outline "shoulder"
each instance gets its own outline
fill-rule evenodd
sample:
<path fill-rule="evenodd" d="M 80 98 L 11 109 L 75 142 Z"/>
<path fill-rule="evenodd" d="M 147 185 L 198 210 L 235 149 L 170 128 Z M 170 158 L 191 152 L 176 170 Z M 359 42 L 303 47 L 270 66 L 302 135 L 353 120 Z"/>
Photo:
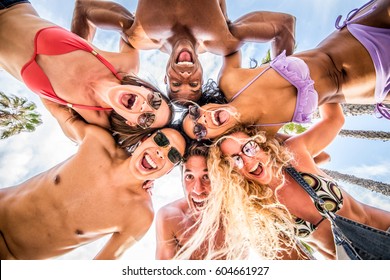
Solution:
<path fill-rule="evenodd" d="M 180 219 L 184 216 L 185 212 L 188 208 L 188 204 L 184 198 L 182 198 L 165 205 L 158 210 L 157 215 L 157 219 L 159 220 L 163 220 L 163 221 L 175 219 L 175 220 L 179 218 Z"/>

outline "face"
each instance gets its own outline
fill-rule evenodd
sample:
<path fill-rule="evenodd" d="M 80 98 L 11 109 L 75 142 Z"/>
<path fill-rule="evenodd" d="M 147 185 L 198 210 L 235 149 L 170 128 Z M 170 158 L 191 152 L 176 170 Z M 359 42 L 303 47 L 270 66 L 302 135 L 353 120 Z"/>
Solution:
<path fill-rule="evenodd" d="M 230 135 L 230 137 L 223 141 L 220 146 L 222 154 L 230 160 L 234 167 L 240 174 L 249 179 L 251 179 L 261 184 L 269 184 L 272 179 L 272 168 L 267 164 L 268 160 L 268 156 L 253 139 L 243 132 L 237 132 Z"/>
<path fill-rule="evenodd" d="M 137 179 L 144 180 L 154 180 L 166 174 L 173 169 L 173 167 L 180 163 L 185 149 L 185 141 L 182 135 L 176 130 L 170 128 L 166 128 L 158 131 L 147 138 L 134 152 L 130 161 L 130 171 Z"/>
<path fill-rule="evenodd" d="M 205 200 L 210 192 L 211 191 L 210 182 L 208 175 L 207 162 L 205 157 L 201 156 L 191 156 L 183 166 L 183 172 L 182 176 L 185 195 L 189 206 L 193 213 L 199 213 L 204 205 Z"/>
<path fill-rule="evenodd" d="M 209 103 L 201 107 L 194 105 L 189 105 L 189 112 L 186 116 L 183 121 L 183 128 L 185 132 L 190 138 L 195 139 L 211 139 L 223 134 L 226 131 L 238 123 L 237 119 L 233 116 L 236 114 L 236 109 L 228 104 L 213 104 Z"/>
<path fill-rule="evenodd" d="M 126 119 L 129 126 L 134 126 L 138 125 L 144 128 L 151 127 L 157 128 L 165 126 L 169 122 L 170 116 L 170 109 L 166 101 L 162 99 L 161 94 L 145 87 L 129 85 L 119 85 L 110 89 L 108 93 L 108 100 L 113 109 L 119 114 Z"/>
<path fill-rule="evenodd" d="M 170 100 L 186 100 L 197 101 L 201 97 L 202 77 L 203 72 L 202 67 L 195 52 L 194 47 L 189 41 L 184 41 L 182 40 L 175 45 L 167 64 L 165 80 L 163 81 L 167 84 Z"/>

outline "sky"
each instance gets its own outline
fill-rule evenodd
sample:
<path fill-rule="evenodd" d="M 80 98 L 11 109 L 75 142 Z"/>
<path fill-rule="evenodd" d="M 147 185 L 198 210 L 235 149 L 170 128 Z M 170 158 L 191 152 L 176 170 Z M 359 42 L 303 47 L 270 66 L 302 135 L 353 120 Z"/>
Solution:
<path fill-rule="evenodd" d="M 43 123 L 33 133 L 23 133 L 5 140 L 0 140 L 0 188 L 16 185 L 41 172 L 45 171 L 69 157 L 77 151 L 77 146 L 65 137 L 55 121 L 45 109 L 36 95 L 30 91 L 21 83 L 0 68 L 0 90 L 6 93 L 26 97 L 38 105 L 38 110 L 42 115 Z M 325 1 L 311 0 L 227 0 L 227 10 L 229 18 L 233 20 L 248 12 L 259 10 L 290 13 L 296 17 L 296 34 L 297 52 L 313 48 L 334 30 L 335 19 L 340 14 L 345 16 L 352 9 L 360 6 L 366 2 L 361 0 L 329 0 Z M 331 162 L 323 165 L 324 168 L 369 179 L 390 183 L 390 143 L 386 142 L 337 137 L 326 150 L 331 156 Z M 42 17 L 69 30 L 75 1 L 44 0 L 29 0 Z M 156 181 L 152 197 L 155 213 L 162 206 L 183 196 L 179 167 L 175 168 L 172 172 Z M 158 85 L 161 90 L 165 89 L 163 78 L 168 55 L 155 51 L 141 51 L 141 67 L 139 75 Z M 120 259 L 127 260 L 153 260 L 155 253 L 155 227 L 154 222 L 147 234 L 137 244 L 126 251 Z M 340 186 L 361 202 L 390 211 L 390 197 L 385 196 L 368 191 L 358 186 L 340 182 Z M 362 116 L 360 117 L 346 117 L 345 129 L 373 130 L 390 131 L 390 122 L 373 116 Z M 92 259 L 107 240 L 106 237 L 77 249 L 57 259 L 85 260 Z M 199 55 L 204 71 L 204 80 L 211 78 L 216 79 L 222 62 L 222 58 L 208 53 Z M 118 44 L 118 34 L 108 31 L 98 31 L 93 44 L 102 49 L 116 52 Z M 247 44 L 242 47 L 244 67 L 249 67 L 250 57 L 261 61 L 269 47 L 268 43 L 262 44 Z M 134 13 L 137 1 L 116 1 Z"/>

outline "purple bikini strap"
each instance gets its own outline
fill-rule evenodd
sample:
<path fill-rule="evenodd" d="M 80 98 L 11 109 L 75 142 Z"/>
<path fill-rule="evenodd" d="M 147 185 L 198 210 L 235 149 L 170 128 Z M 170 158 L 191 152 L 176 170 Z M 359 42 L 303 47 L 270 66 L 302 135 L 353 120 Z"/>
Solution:
<path fill-rule="evenodd" d="M 378 113 L 380 113 L 376 115 L 378 116 L 376 117 L 381 118 L 383 117 L 389 120 L 390 120 L 390 108 L 386 107 L 384 104 L 378 103 L 375 107 L 375 112 Z"/>
<path fill-rule="evenodd" d="M 257 75 L 246 85 L 240 90 L 231 98 L 229 102 L 231 102 L 235 99 L 246 89 L 252 84 L 262 75 L 269 69 L 272 67 L 268 66 L 267 68 L 262 71 Z"/>
<path fill-rule="evenodd" d="M 343 15 L 339 15 L 336 19 L 335 26 L 336 29 L 341 29 L 346 26 L 357 13 L 366 7 L 370 4 L 376 0 L 371 0 L 359 8 L 356 8 L 350 11 L 347 16 L 342 25 L 340 26 L 339 24 L 341 20 L 342 16 Z M 361 17 L 361 16 L 365 16 L 363 15 L 362 15 L 354 20 L 355 21 Z M 372 8 L 372 9 L 376 8 L 375 4 Z"/>

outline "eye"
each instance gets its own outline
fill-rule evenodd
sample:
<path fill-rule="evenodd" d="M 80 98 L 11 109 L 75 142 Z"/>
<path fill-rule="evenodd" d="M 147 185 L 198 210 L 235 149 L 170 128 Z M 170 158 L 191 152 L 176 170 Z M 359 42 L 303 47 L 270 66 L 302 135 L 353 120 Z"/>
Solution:
<path fill-rule="evenodd" d="M 239 169 L 243 167 L 243 161 L 241 157 L 242 156 L 236 155 L 235 155 L 231 156 L 231 157 L 235 166 L 239 168 Z"/>
<path fill-rule="evenodd" d="M 172 86 L 173 86 L 177 87 L 181 85 L 181 83 L 177 82 L 172 82 Z"/>
<path fill-rule="evenodd" d="M 198 86 L 198 82 L 191 82 L 188 84 L 192 87 L 197 87 Z"/>
<path fill-rule="evenodd" d="M 185 180 L 188 181 L 193 180 L 194 176 L 192 174 L 188 174 L 185 176 Z"/>
<path fill-rule="evenodd" d="M 206 182 L 209 182 L 210 180 L 208 174 L 204 174 L 206 175 L 203 175 L 202 179 Z"/>

